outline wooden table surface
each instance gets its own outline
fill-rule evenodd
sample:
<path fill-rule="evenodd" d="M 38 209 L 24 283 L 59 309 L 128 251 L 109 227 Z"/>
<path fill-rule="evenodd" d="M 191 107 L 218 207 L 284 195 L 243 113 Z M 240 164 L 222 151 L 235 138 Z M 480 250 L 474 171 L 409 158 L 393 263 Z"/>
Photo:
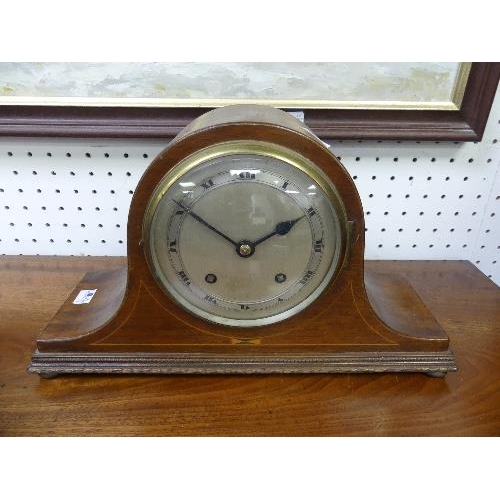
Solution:
<path fill-rule="evenodd" d="M 0 436 L 41 435 L 79 436 L 144 435 L 162 436 L 175 435 L 325 436 L 414 435 L 471 435 L 498 436 L 500 432 L 500 289 L 467 261 L 367 262 L 370 269 L 399 271 L 407 277 L 450 337 L 459 371 L 438 379 L 419 374 L 187 376 L 67 376 L 46 380 L 26 372 L 38 333 L 60 306 L 87 270 L 116 268 L 125 261 L 121 258 L 39 257 L 18 257 L 2 256 L 0 260 Z"/>

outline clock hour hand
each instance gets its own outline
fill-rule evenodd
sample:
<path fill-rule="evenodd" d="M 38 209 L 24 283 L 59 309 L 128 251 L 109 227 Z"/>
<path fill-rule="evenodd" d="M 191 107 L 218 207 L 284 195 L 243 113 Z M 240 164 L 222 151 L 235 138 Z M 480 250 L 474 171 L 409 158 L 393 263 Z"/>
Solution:
<path fill-rule="evenodd" d="M 272 237 L 276 235 L 286 235 L 298 221 L 305 217 L 305 214 L 297 218 L 287 221 L 283 221 L 278 223 L 273 231 L 265 236 L 253 242 L 254 247 Z"/>
<path fill-rule="evenodd" d="M 190 215 L 196 220 L 220 236 L 225 239 L 237 248 L 239 244 L 223 233 L 217 229 L 187 207 L 181 203 L 175 200 L 173 200 L 175 203 Z"/>

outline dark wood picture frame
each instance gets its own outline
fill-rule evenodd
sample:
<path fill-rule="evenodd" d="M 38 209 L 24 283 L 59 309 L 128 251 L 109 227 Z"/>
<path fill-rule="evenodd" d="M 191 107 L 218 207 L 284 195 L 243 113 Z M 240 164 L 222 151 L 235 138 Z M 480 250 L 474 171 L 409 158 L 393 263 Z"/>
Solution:
<path fill-rule="evenodd" d="M 472 64 L 461 107 L 458 111 L 446 110 L 308 109 L 304 110 L 306 123 L 321 139 L 352 140 L 422 140 L 445 141 L 481 141 L 500 77 L 500 63 L 490 62 L 478 62 Z M 0 136 L 80 137 L 127 138 L 173 138 L 192 120 L 211 108 L 163 108 L 50 106 L 2 105 L 0 109 Z"/>

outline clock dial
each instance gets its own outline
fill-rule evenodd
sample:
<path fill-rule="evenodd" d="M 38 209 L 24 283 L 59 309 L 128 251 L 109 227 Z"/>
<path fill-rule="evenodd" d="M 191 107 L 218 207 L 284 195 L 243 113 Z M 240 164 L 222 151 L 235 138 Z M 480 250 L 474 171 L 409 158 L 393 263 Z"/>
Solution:
<path fill-rule="evenodd" d="M 148 207 L 145 227 L 146 255 L 158 284 L 182 306 L 192 313 L 209 321 L 225 325 L 247 327 L 264 325 L 283 320 L 299 312 L 316 299 L 330 283 L 340 268 L 345 244 L 345 225 L 343 211 L 334 188 L 312 164 L 283 148 L 267 147 L 265 143 L 236 145 L 229 143 L 199 154 L 173 169 L 160 183 Z"/>

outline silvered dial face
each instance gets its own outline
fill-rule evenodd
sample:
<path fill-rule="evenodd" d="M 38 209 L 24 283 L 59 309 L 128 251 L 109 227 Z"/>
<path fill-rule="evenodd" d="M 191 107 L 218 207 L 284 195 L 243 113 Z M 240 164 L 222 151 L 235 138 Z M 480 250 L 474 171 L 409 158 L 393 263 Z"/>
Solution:
<path fill-rule="evenodd" d="M 175 171 L 167 175 L 160 184 L 149 210 L 150 218 L 146 226 L 147 256 L 154 275 L 161 287 L 190 312 L 209 321 L 225 325 L 245 327 L 261 326 L 283 320 L 299 312 L 316 299 L 329 284 L 339 267 L 342 251 L 342 215 L 330 192 L 326 192 L 317 181 L 319 172 L 299 167 L 280 157 L 251 153 L 233 153 L 213 157 L 194 164 L 180 173 Z"/>

